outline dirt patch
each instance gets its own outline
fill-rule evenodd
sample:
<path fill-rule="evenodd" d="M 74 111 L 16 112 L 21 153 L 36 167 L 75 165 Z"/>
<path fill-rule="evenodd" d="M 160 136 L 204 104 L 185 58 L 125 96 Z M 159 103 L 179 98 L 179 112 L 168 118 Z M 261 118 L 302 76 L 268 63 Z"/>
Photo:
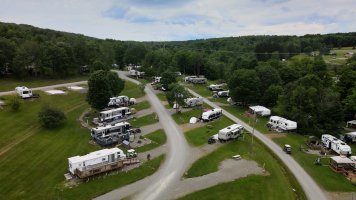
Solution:
<path fill-rule="evenodd" d="M 329 198 L 329 199 L 336 200 L 347 200 L 354 199 L 354 195 L 355 197 L 354 193 L 350 192 L 326 192 L 326 193 Z"/>
<path fill-rule="evenodd" d="M 270 134 L 266 134 L 266 136 L 272 139 L 277 138 L 282 138 L 286 137 L 286 134 L 282 134 L 281 132 L 281 134 L 275 133 L 268 133 Z"/>
<path fill-rule="evenodd" d="M 189 123 L 187 124 L 180 125 L 180 129 L 181 128 L 183 132 L 186 132 L 193 129 L 205 126 L 205 125 L 204 123 L 200 123 L 192 124 Z"/>

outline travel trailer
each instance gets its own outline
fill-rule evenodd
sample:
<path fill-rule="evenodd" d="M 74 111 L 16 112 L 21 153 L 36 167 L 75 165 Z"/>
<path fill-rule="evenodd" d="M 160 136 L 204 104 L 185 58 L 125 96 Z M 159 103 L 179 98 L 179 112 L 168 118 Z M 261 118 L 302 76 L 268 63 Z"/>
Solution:
<path fill-rule="evenodd" d="M 196 76 L 186 76 L 184 79 L 184 81 L 190 83 L 191 81 L 191 79 L 195 78 L 199 78 Z"/>
<path fill-rule="evenodd" d="M 114 97 L 110 98 L 108 105 L 108 107 L 116 107 L 127 106 L 132 105 L 136 103 L 136 99 L 134 98 L 130 98 L 126 96 L 116 96 L 118 97 Z"/>
<path fill-rule="evenodd" d="M 242 135 L 243 133 L 244 128 L 240 125 L 238 124 L 234 124 L 220 130 L 218 133 L 218 138 L 221 142 L 233 139 L 236 139 Z"/>
<path fill-rule="evenodd" d="M 262 106 L 256 105 L 258 106 L 250 106 L 249 108 L 249 112 L 253 114 L 256 114 L 262 116 L 267 116 L 271 115 L 271 110 L 263 106 Z"/>
<path fill-rule="evenodd" d="M 223 88 L 224 84 L 212 84 L 208 86 L 208 89 L 212 91 L 219 91 L 223 90 Z"/>
<path fill-rule="evenodd" d="M 142 72 L 132 69 L 133 70 L 129 70 L 129 76 L 136 77 L 140 77 L 140 78 L 144 76 L 144 74 L 146 73 Z"/>
<path fill-rule="evenodd" d="M 130 109 L 127 107 L 120 107 L 122 108 L 117 108 L 100 112 L 99 117 L 99 121 L 102 122 L 109 122 L 115 120 L 127 118 L 131 115 Z"/>
<path fill-rule="evenodd" d="M 206 78 L 191 78 L 190 81 L 191 83 L 196 84 L 204 84 L 208 81 L 207 80 Z"/>
<path fill-rule="evenodd" d="M 131 125 L 127 122 L 118 122 L 120 123 L 112 124 L 108 124 L 104 126 L 101 126 L 94 128 L 91 129 L 91 136 L 92 138 L 105 137 L 116 135 L 120 135 L 124 134 L 129 130 L 131 129 Z"/>
<path fill-rule="evenodd" d="M 198 106 L 203 105 L 203 98 L 201 97 L 196 97 L 192 98 L 188 98 L 183 101 L 185 102 L 187 107 L 194 107 Z"/>
<path fill-rule="evenodd" d="M 346 133 L 344 138 L 345 142 L 353 142 L 351 143 L 356 142 L 356 132 L 348 132 L 350 133 Z"/>
<path fill-rule="evenodd" d="M 229 90 L 225 91 L 220 91 L 217 93 L 219 97 L 229 97 Z"/>
<path fill-rule="evenodd" d="M 268 123 L 267 122 L 267 127 L 272 128 L 279 129 L 277 130 L 284 131 L 288 131 L 297 129 L 297 122 L 292 121 L 284 118 L 283 117 L 275 116 L 271 116 Z"/>
<path fill-rule="evenodd" d="M 220 109 L 213 109 L 202 113 L 202 117 L 201 118 L 204 122 L 208 122 L 212 120 L 216 119 L 222 116 L 222 110 Z"/>
<path fill-rule="evenodd" d="M 16 86 L 15 91 L 20 97 L 24 99 L 27 98 L 31 98 L 33 96 L 32 91 L 32 90 L 24 86 L 19 86 L 21 87 L 17 87 Z"/>
<path fill-rule="evenodd" d="M 322 137 L 322 142 L 325 147 L 328 148 L 341 155 L 351 155 L 351 147 L 342 141 L 331 135 L 327 134 L 323 134 Z"/>

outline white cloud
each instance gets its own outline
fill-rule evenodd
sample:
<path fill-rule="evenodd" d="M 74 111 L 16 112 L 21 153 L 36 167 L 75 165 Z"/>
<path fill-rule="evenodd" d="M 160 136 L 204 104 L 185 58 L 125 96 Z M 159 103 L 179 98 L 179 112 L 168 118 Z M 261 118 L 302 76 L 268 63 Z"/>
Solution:
<path fill-rule="evenodd" d="M 61 1 L 43 0 L 28 1 L 24 0 L 0 0 L 0 21 L 29 24 L 40 27 L 78 33 L 101 38 L 112 38 L 122 40 L 136 40 L 140 41 L 155 40 L 177 40 L 196 39 L 210 37 L 225 37 L 229 36 L 270 34 L 281 35 L 301 35 L 309 33 L 350 32 L 355 30 L 356 24 L 355 20 L 356 16 L 356 1 L 350 0 L 325 0 L 321 1 L 313 0 L 260 0 L 256 1 L 242 0 L 237 1 L 233 0 L 218 1 L 214 0 L 187 0 L 181 1 L 169 0 L 114 0 L 65 0 Z"/>

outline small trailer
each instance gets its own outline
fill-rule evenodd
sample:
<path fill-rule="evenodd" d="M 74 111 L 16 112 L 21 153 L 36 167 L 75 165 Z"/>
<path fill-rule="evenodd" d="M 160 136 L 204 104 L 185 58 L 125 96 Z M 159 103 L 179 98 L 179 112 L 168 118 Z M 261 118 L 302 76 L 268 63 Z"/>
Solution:
<path fill-rule="evenodd" d="M 234 124 L 220 130 L 218 133 L 218 138 L 220 142 L 224 142 L 229 140 L 236 139 L 241 136 L 242 136 L 244 130 L 243 126 L 242 126 L 238 124 Z"/>
<path fill-rule="evenodd" d="M 229 90 L 225 90 L 227 91 L 220 91 L 216 94 L 220 97 L 229 97 Z"/>
<path fill-rule="evenodd" d="M 127 106 L 134 105 L 136 103 L 136 99 L 134 98 L 130 98 L 126 96 L 119 96 L 115 97 L 111 97 L 108 104 L 108 107 L 116 107 Z"/>
<path fill-rule="evenodd" d="M 222 91 L 224 88 L 223 89 L 224 85 L 225 84 L 212 84 L 208 86 L 208 89 L 212 91 Z"/>
<path fill-rule="evenodd" d="M 351 142 L 352 143 L 356 142 L 356 132 L 348 132 L 350 133 L 346 133 L 344 138 L 345 142 L 350 143 Z"/>
<path fill-rule="evenodd" d="M 222 116 L 222 110 L 220 109 L 213 109 L 202 113 L 201 119 L 205 122 L 208 122 L 218 118 Z"/>
<path fill-rule="evenodd" d="M 277 129 L 277 131 L 289 131 L 297 129 L 297 122 L 292 121 L 284 118 L 283 117 L 275 116 L 271 116 L 268 123 L 267 122 L 267 127 Z"/>
<path fill-rule="evenodd" d="M 262 106 L 256 105 L 258 106 L 250 106 L 249 108 L 249 112 L 252 114 L 256 114 L 260 116 L 267 116 L 271 115 L 271 110 L 263 106 Z"/>
<path fill-rule="evenodd" d="M 69 173 L 74 176 L 81 178 L 85 178 L 94 175 L 113 170 L 118 169 L 123 167 L 123 162 L 126 158 L 126 156 L 122 150 L 118 148 L 113 148 L 109 149 L 103 149 L 98 151 L 92 152 L 86 155 L 82 156 L 77 156 L 68 158 L 69 169 Z"/>
<path fill-rule="evenodd" d="M 22 98 L 24 99 L 27 98 L 31 98 L 33 96 L 32 91 L 32 90 L 24 86 L 20 86 L 15 88 L 15 92 Z"/>
<path fill-rule="evenodd" d="M 188 98 L 184 100 L 185 103 L 187 107 L 194 107 L 203 105 L 203 98 L 201 97 L 194 97 L 192 98 Z"/>
<path fill-rule="evenodd" d="M 130 109 L 127 107 L 120 107 L 122 108 L 117 108 L 100 112 L 99 117 L 99 121 L 102 122 L 109 122 L 115 120 L 128 118 L 131 114 Z"/>

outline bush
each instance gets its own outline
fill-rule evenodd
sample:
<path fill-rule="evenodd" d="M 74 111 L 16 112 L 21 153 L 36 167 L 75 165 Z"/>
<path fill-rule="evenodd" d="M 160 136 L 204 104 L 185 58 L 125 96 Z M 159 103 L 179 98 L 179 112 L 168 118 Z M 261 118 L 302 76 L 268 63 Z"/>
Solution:
<path fill-rule="evenodd" d="M 9 101 L 9 105 L 11 110 L 15 112 L 18 111 L 21 105 L 20 98 L 17 96 L 15 95 L 11 97 Z"/>
<path fill-rule="evenodd" d="M 50 106 L 46 106 L 42 108 L 42 109 L 39 113 L 39 120 L 43 127 L 48 128 L 54 128 L 58 127 L 65 121 L 66 117 L 64 113 L 60 110 L 56 108 L 48 107 Z"/>

